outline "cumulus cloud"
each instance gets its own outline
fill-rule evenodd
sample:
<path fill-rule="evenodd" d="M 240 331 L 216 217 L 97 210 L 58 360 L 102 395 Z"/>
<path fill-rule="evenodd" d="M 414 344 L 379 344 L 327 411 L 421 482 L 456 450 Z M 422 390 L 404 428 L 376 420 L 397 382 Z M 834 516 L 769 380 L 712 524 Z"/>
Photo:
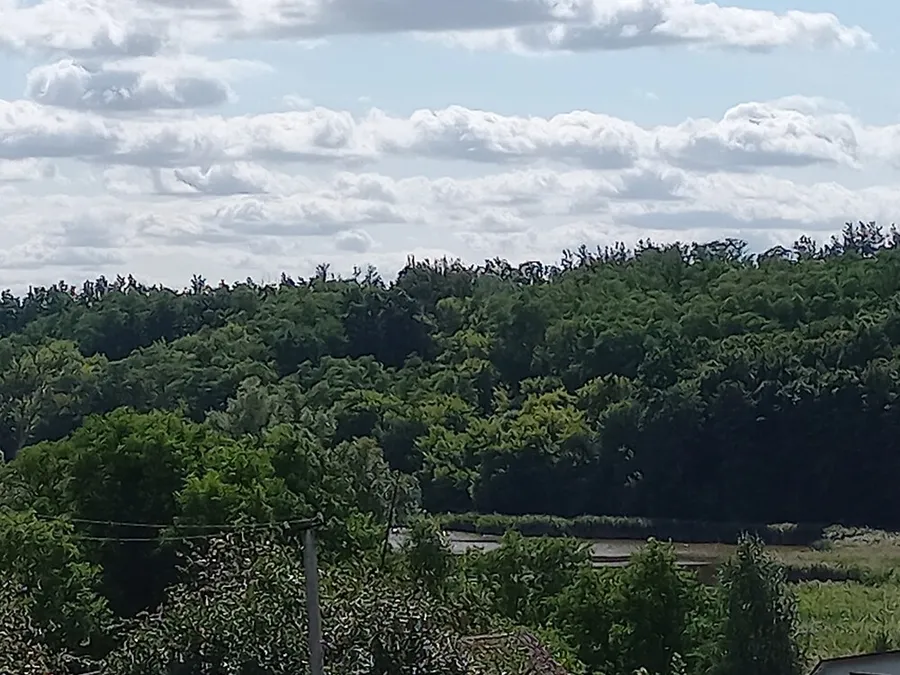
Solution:
<path fill-rule="evenodd" d="M 37 224 L 31 223 L 32 235 L 21 243 L 6 247 L 0 253 L 0 269 L 25 270 L 40 270 L 48 268 L 73 268 L 93 272 L 122 262 L 125 258 L 120 247 L 127 246 L 129 239 L 127 228 L 123 227 L 125 220 L 115 209 L 98 209 L 87 206 L 84 210 L 74 215 L 60 220 L 47 220 Z"/>
<path fill-rule="evenodd" d="M 633 122 L 594 112 L 578 111 L 547 117 L 512 116 L 455 106 L 439 110 L 420 110 L 402 118 L 375 109 L 360 117 L 327 108 L 229 117 L 196 115 L 189 118 L 113 118 L 37 105 L 29 101 L 0 101 L 0 143 L 0 158 L 67 157 L 114 164 L 172 168 L 232 163 L 340 163 L 349 166 L 389 157 L 424 158 L 503 166 L 549 163 L 598 170 L 625 170 L 647 160 L 662 160 L 678 168 L 700 171 L 750 171 L 765 167 L 842 166 L 854 168 L 867 161 L 900 161 L 900 125 L 869 126 L 846 113 L 827 110 L 818 102 L 799 99 L 744 103 L 728 109 L 720 119 L 690 119 L 673 126 L 641 127 Z M 183 175 L 179 179 L 200 191 L 216 189 L 207 177 Z M 248 191 L 268 189 L 245 177 Z"/>
<path fill-rule="evenodd" d="M 472 260 L 499 255 L 512 259 L 553 258 L 563 246 L 654 238 L 656 242 L 741 236 L 760 248 L 793 241 L 799 233 L 821 232 L 824 238 L 844 221 L 865 218 L 887 220 L 900 209 L 900 187 L 877 187 L 855 190 L 830 182 L 807 184 L 760 174 L 740 173 L 699 174 L 656 163 L 647 163 L 622 171 L 527 169 L 469 178 L 395 178 L 374 173 L 340 173 L 326 179 L 297 178 L 283 193 L 207 192 L 190 199 L 175 193 L 78 194 L 6 200 L 5 221 L 17 232 L 21 223 L 29 233 L 22 242 L 8 247 L 0 260 L 0 268 L 31 275 L 35 269 L 71 266 L 73 270 L 141 269 L 144 252 L 155 251 L 159 265 L 166 264 L 167 279 L 184 282 L 177 274 L 191 268 L 236 278 L 263 270 L 276 276 L 282 269 L 295 270 L 298 259 L 333 260 L 347 268 L 372 262 L 375 240 L 381 255 L 394 255 L 400 265 L 411 246 L 441 248 Z M 233 176 L 235 166 L 194 168 L 192 175 Z M 262 180 L 278 182 L 292 177 L 275 172 Z M 243 167 L 251 177 L 254 168 Z"/>
<path fill-rule="evenodd" d="M 373 241 L 370 235 L 362 230 L 353 230 L 340 233 L 335 239 L 335 247 L 339 250 L 360 254 L 368 252 L 373 247 Z"/>
<path fill-rule="evenodd" d="M 507 163 L 532 158 L 552 159 L 586 165 L 592 168 L 623 168 L 631 165 L 637 157 L 649 151 L 652 139 L 649 133 L 635 124 L 601 114 L 578 111 L 548 118 L 507 116 L 455 106 L 440 110 L 422 110 L 414 112 L 406 121 L 391 119 L 376 111 L 366 121 L 369 126 L 382 130 L 382 146 L 387 152 L 416 154 L 446 159 L 459 159 L 489 163 Z"/>
<path fill-rule="evenodd" d="M 639 47 L 684 44 L 759 50 L 785 46 L 866 48 L 874 45 L 871 35 L 859 26 L 845 26 L 834 14 L 793 11 L 781 13 L 685 0 L 504 0 L 457 0 L 451 3 L 438 0 L 288 0 L 261 8 L 250 0 L 195 0 L 190 6 L 208 11 L 252 36 L 313 38 L 346 33 L 388 33 L 411 32 L 446 35 L 451 41 L 474 47 L 502 48 L 523 51 L 564 51 L 615 50 Z M 160 4 L 173 7 L 172 0 L 156 0 Z"/>
<path fill-rule="evenodd" d="M 0 101 L 0 159 L 16 160 L 31 158 L 86 158 L 108 156 L 115 153 L 120 141 L 116 129 L 99 119 L 87 116 L 80 116 L 54 110 L 29 101 Z"/>
<path fill-rule="evenodd" d="M 490 48 L 524 52 L 620 50 L 634 48 L 683 44 L 759 51 L 788 46 L 815 48 L 840 47 L 854 49 L 875 47 L 871 35 L 861 27 L 844 25 L 834 14 L 792 11 L 781 13 L 765 10 L 753 10 L 685 0 L 619 0 L 612 2 L 583 1 L 552 5 L 559 19 L 496 30 L 482 30 L 471 33 L 457 32 L 448 36 L 448 40 L 473 48 Z"/>
<path fill-rule="evenodd" d="M 869 48 L 875 44 L 870 34 L 861 27 L 844 25 L 834 14 L 791 11 L 782 13 L 686 0 L 453 0 L 285 0 L 262 2 L 258 0 L 64 0 L 8 0 L 0 6 L 0 45 L 22 50 L 60 52 L 77 55 L 132 56 L 159 53 L 171 45 L 196 45 L 226 39 L 319 39 L 340 34 L 401 33 L 441 36 L 445 41 L 480 48 L 497 48 L 531 52 L 610 50 L 679 44 L 758 50 L 789 46 L 816 48 Z"/>
<path fill-rule="evenodd" d="M 102 197 L 59 197 L 44 206 L 45 223 L 64 223 L 53 231 L 65 234 L 69 243 L 83 245 L 87 236 L 97 247 L 103 241 L 119 246 L 125 233 L 131 232 L 160 241 L 244 242 L 259 237 L 326 237 L 341 234 L 343 242 L 360 238 L 356 232 L 388 227 L 447 227 L 455 231 L 487 229 L 496 232 L 526 231 L 549 219 L 591 215 L 625 223 L 661 222 L 728 213 L 733 221 L 759 229 L 778 219 L 815 228 L 832 227 L 835 221 L 866 212 L 879 219 L 900 210 L 900 188 L 871 188 L 852 190 L 832 182 L 805 184 L 758 174 L 698 174 L 650 163 L 627 171 L 608 171 L 531 169 L 471 178 L 394 178 L 377 174 L 338 174 L 327 180 L 296 179 L 291 189 L 282 194 L 251 194 L 243 191 L 207 193 L 199 200 L 185 200 L 181 194 L 132 194 L 129 209 L 110 195 Z M 13 218 L 36 207 L 35 201 L 23 200 L 10 213 Z M 89 225 L 99 221 L 106 224 L 98 230 Z M 206 175 L 216 175 L 216 167 L 209 167 Z"/>
<path fill-rule="evenodd" d="M 308 110 L 314 107 L 313 102 L 308 98 L 294 94 L 284 95 L 282 100 L 286 107 L 293 110 Z"/>
<path fill-rule="evenodd" d="M 26 95 L 31 99 L 42 104 L 72 109 L 117 112 L 133 112 L 158 109 L 179 109 L 213 107 L 236 100 L 236 96 L 228 80 L 250 72 L 267 69 L 263 64 L 234 60 L 217 63 L 194 57 L 190 58 L 175 58 L 139 58 L 96 64 L 82 63 L 70 58 L 34 68 L 27 76 Z"/>
<path fill-rule="evenodd" d="M 232 114 L 242 80 L 270 70 L 258 62 L 200 57 L 243 40 L 253 47 L 275 39 L 307 47 L 335 36 L 404 34 L 459 47 L 529 53 L 570 53 L 676 46 L 761 52 L 783 47 L 858 49 L 875 48 L 871 34 L 828 13 L 754 10 L 694 0 L 91 0 L 0 0 L 0 49 L 25 54 L 32 62 L 21 100 L 0 100 L 0 195 L 7 234 L 0 257 L 0 277 L 23 282 L 53 281 L 66 274 L 134 272 L 172 283 L 193 268 L 214 278 L 294 272 L 332 258 L 344 272 L 370 261 L 399 267 L 410 250 L 456 253 L 470 260 L 502 254 L 512 259 L 554 257 L 561 247 L 652 237 L 661 241 L 741 235 L 758 245 L 786 242 L 796 231 L 831 230 L 844 219 L 889 219 L 900 207 L 900 187 L 872 187 L 853 190 L 815 175 L 857 175 L 900 167 L 900 125 L 869 125 L 836 101 L 801 96 L 741 103 L 704 117 L 648 126 L 597 111 L 576 110 L 548 116 L 502 113 L 458 105 L 392 113 L 375 107 L 362 114 L 315 105 L 294 82 L 271 100 L 277 112 L 260 112 L 264 99 L 244 100 L 246 114 Z M 378 91 L 349 91 L 347 100 L 382 102 L 396 104 Z"/>
<path fill-rule="evenodd" d="M 833 13 L 790 12 L 780 13 L 684 0 L 572 0 L 465 0 L 449 3 L 438 0 L 387 0 L 375 3 L 365 0 L 296 0 L 280 4 L 282 10 L 255 22 L 256 32 L 280 35 L 317 36 L 350 32 L 417 32 L 448 35 L 451 40 L 472 47 L 487 47 L 526 51 L 568 51 L 615 50 L 651 46 L 690 44 L 758 50 L 786 46 L 865 48 L 874 45 L 871 36 L 860 27 L 844 25 Z M 247 1 L 228 3 L 245 17 L 249 14 Z"/>
<path fill-rule="evenodd" d="M 19 160 L 0 160 L 0 183 L 7 182 L 13 182 L 36 181 L 44 179 L 53 179 L 57 174 L 57 167 L 52 163 L 47 161 L 31 159 Z"/>
<path fill-rule="evenodd" d="M 289 195 L 234 195 L 181 205 L 176 215 L 172 203 L 165 209 L 148 210 L 152 215 L 136 219 L 135 226 L 140 235 L 160 243 L 181 244 L 192 243 L 245 245 L 249 242 L 281 241 L 305 237 L 330 237 L 367 225 L 402 225 L 416 222 L 424 217 L 421 211 L 410 204 L 394 206 L 380 202 L 342 197 L 332 191 L 321 189 Z"/>
<path fill-rule="evenodd" d="M 675 163 L 686 168 L 705 170 L 729 166 L 738 169 L 750 169 L 762 166 L 800 166 L 814 164 L 840 164 L 854 167 L 858 166 L 860 154 L 868 150 L 860 147 L 857 131 L 862 125 L 847 114 L 819 114 L 809 107 L 775 104 L 757 103 L 742 104 L 729 109 L 721 120 L 690 120 L 658 139 L 661 152 Z M 868 148 L 869 154 L 875 154 L 876 148 Z"/>
<path fill-rule="evenodd" d="M 284 174 L 278 174 L 258 164 L 243 162 L 203 167 L 189 167 L 173 170 L 173 176 L 177 181 L 198 194 L 222 196 L 226 195 L 275 193 L 284 194 L 302 187 L 304 181 Z"/>
<path fill-rule="evenodd" d="M 374 159 L 379 151 L 377 129 L 357 120 L 348 112 L 316 108 L 309 111 L 273 113 L 235 117 L 208 117 L 196 116 L 189 119 L 165 119 L 108 123 L 108 127 L 118 140 L 115 150 L 106 158 L 107 162 L 158 167 L 208 164 L 233 161 L 302 162 L 326 162 Z"/>
<path fill-rule="evenodd" d="M 40 237 L 20 246 L 16 246 L 0 251 L 0 269 L 31 271 L 39 270 L 43 271 L 54 268 L 67 268 L 89 273 L 104 269 L 111 265 L 121 264 L 124 260 L 123 256 L 116 252 L 93 248 L 66 246 L 51 238 Z"/>
<path fill-rule="evenodd" d="M 107 58 L 144 56 L 158 54 L 171 42 L 171 25 L 167 18 L 149 11 L 133 0 L 41 0 L 37 2 L 21 0 L 8 0 L 0 5 L 0 47 L 22 52 L 42 54 L 49 53 L 64 54 L 77 57 L 103 57 Z"/>

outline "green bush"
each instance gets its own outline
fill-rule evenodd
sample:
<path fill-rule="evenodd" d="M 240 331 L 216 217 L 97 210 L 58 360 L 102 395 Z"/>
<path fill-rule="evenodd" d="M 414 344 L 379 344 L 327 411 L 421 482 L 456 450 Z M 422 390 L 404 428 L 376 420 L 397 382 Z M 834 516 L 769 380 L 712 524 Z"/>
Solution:
<path fill-rule="evenodd" d="M 584 539 L 608 539 L 645 540 L 650 538 L 688 543 L 737 543 L 743 533 L 749 533 L 768 545 L 806 546 L 822 539 L 826 526 L 811 524 L 776 524 L 722 523 L 605 516 L 582 516 L 570 519 L 538 515 L 512 516 L 469 513 L 443 515 L 439 520 L 444 530 L 499 536 L 512 529 L 526 536 L 573 537 Z"/>

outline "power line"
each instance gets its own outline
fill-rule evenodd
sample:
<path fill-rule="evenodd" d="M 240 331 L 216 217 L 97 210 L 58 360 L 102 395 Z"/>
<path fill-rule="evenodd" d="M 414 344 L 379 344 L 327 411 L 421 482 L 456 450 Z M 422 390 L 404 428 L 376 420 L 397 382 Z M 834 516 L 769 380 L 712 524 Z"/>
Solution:
<path fill-rule="evenodd" d="M 298 519 L 276 520 L 264 523 L 259 522 L 253 523 L 233 523 L 213 525 L 207 524 L 167 523 L 147 523 L 107 520 L 99 520 L 79 518 L 64 516 L 48 516 L 41 514 L 35 514 L 36 518 L 47 521 L 68 522 L 75 524 L 100 525 L 114 527 L 124 527 L 152 529 L 176 528 L 210 530 L 230 530 L 263 529 L 281 526 L 294 526 L 300 529 L 310 529 L 322 524 L 322 519 L 319 517 Z"/>
<path fill-rule="evenodd" d="M 205 540 L 212 539 L 225 533 L 208 533 L 192 535 L 184 535 L 149 537 L 118 537 L 81 535 L 76 533 L 72 535 L 72 539 L 79 541 L 83 541 L 103 543 L 130 543 L 143 542 L 147 543 L 172 542 L 178 542 L 192 540 Z"/>
<path fill-rule="evenodd" d="M 279 520 L 266 523 L 232 523 L 216 525 L 202 524 L 158 523 L 145 523 L 77 518 L 62 516 L 57 517 L 34 513 L 37 519 L 47 522 L 67 522 L 75 524 L 114 527 L 139 528 L 160 530 L 169 529 L 194 529 L 207 530 L 206 532 L 191 534 L 160 534 L 156 536 L 104 536 L 84 534 L 76 532 L 71 535 L 74 540 L 104 543 L 161 542 L 174 542 L 194 540 L 208 540 L 227 533 L 236 533 L 259 530 L 291 527 L 304 531 L 317 528 L 323 522 L 320 516 L 313 518 Z M 4 509 L 3 514 L 8 516 L 9 512 Z"/>

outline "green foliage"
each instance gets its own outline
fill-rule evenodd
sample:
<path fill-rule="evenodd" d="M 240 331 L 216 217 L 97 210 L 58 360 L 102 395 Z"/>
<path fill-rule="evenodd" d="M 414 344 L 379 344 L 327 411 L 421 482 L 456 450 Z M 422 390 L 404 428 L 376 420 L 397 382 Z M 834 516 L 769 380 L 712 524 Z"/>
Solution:
<path fill-rule="evenodd" d="M 896 299 L 900 290 L 900 237 L 865 223 L 851 226 L 825 247 L 806 240 L 753 257 L 739 241 L 569 251 L 554 265 L 493 260 L 475 268 L 448 261 L 412 261 L 389 285 L 372 269 L 348 279 L 335 279 L 325 268 L 310 281 L 284 277 L 276 284 L 243 283 L 211 287 L 198 276 L 184 292 L 142 285 L 131 277 L 33 289 L 21 299 L 6 293 L 0 303 L 0 444 L 10 457 L 29 444 L 63 439 L 87 417 L 127 406 L 141 412 L 173 411 L 233 437 L 262 435 L 283 423 L 305 428 L 327 445 L 371 438 L 394 469 L 416 477 L 424 506 L 433 513 L 474 511 L 568 517 L 586 515 L 742 524 L 785 522 L 900 526 L 888 478 L 900 468 L 892 446 L 900 368 Z M 759 497 L 775 466 L 783 489 Z"/>
<path fill-rule="evenodd" d="M 648 546 L 634 556 L 631 563 L 622 573 L 614 600 L 616 620 L 612 626 L 609 639 L 611 652 L 617 663 L 617 672 L 627 672 L 642 666 L 659 675 L 670 675 L 679 655 L 687 654 L 694 646 L 689 643 L 689 629 L 691 611 L 695 610 L 690 585 L 676 567 L 674 554 L 670 548 L 651 540 Z"/>
<path fill-rule="evenodd" d="M 4 599 L 14 604 L 14 611 L 21 610 L 23 602 L 29 608 L 28 619 L 41 634 L 41 640 L 49 649 L 59 650 L 64 649 L 83 654 L 98 654 L 108 647 L 105 633 L 112 620 L 112 615 L 100 593 L 100 568 L 89 563 L 74 537 L 72 526 L 56 521 L 49 522 L 36 519 L 33 514 L 0 512 L 0 567 L 4 572 L 4 586 L 10 589 L 23 589 L 23 593 L 15 604 L 12 596 Z"/>
<path fill-rule="evenodd" d="M 48 438 L 56 438 L 71 431 L 98 402 L 98 385 L 106 360 L 101 357 L 85 358 L 72 342 L 57 340 L 18 348 L 8 339 L 0 342 L 0 419 L 3 425 L 3 432 L 0 437 L 5 455 L 9 458 L 15 457 L 21 448 L 30 443 Z"/>
<path fill-rule="evenodd" d="M 724 675 L 752 675 L 763 672 L 779 675 L 800 675 L 803 663 L 798 641 L 798 614 L 796 598 L 787 585 L 783 568 L 765 552 L 760 542 L 752 537 L 744 537 L 741 541 L 735 554 L 722 568 L 720 582 L 724 600 L 725 613 L 722 634 L 722 661 L 719 671 Z"/>
<path fill-rule="evenodd" d="M 505 535 L 496 549 L 482 553 L 464 554 L 462 563 L 468 576 L 484 589 L 490 599 L 494 613 L 519 624 L 532 625 L 541 625 L 548 609 L 548 603 L 577 577 L 579 571 L 591 564 L 586 546 L 574 540 L 556 539 L 526 539 L 514 531 Z"/>
<path fill-rule="evenodd" d="M 617 570 L 583 568 L 573 581 L 553 601 L 549 620 L 575 648 L 577 658 L 593 672 L 603 672 L 612 665 L 617 657 L 611 650 L 612 629 L 617 622 L 615 600 L 617 585 Z"/>
<path fill-rule="evenodd" d="M 118 611 L 129 614 L 158 602 L 163 588 L 173 580 L 174 562 L 172 552 L 159 547 L 159 526 L 173 523 L 178 511 L 179 495 L 194 468 L 202 465 L 198 455 L 215 450 L 224 440 L 172 413 L 158 412 L 141 415 L 122 409 L 106 416 L 91 418 L 68 439 L 43 443 L 27 448 L 12 466 L 10 478 L 26 486 L 33 505 L 43 515 L 99 522 L 82 526 L 83 533 L 97 540 L 89 544 L 92 559 L 102 565 L 107 595 Z M 105 520 L 148 526 L 103 527 Z M 148 539 L 123 546 L 116 540 L 123 537 Z"/>
<path fill-rule="evenodd" d="M 427 518 L 419 518 L 413 521 L 406 535 L 407 539 L 403 543 L 401 550 L 409 577 L 415 585 L 419 585 L 438 597 L 445 595 L 448 585 L 452 583 L 456 570 L 456 562 L 437 521 Z"/>
<path fill-rule="evenodd" d="M 863 585 L 856 583 L 839 583 L 814 581 L 801 583 L 796 586 L 801 624 L 801 635 L 808 643 L 809 657 L 815 659 L 867 652 L 886 642 L 896 645 L 900 644 L 900 585 L 894 582 L 886 582 L 876 585 Z"/>
<path fill-rule="evenodd" d="M 624 568 L 582 569 L 577 578 L 555 597 L 550 622 L 577 649 L 576 654 L 589 671 L 620 675 L 629 675 L 642 667 L 658 675 L 678 675 L 681 666 L 690 672 L 704 672 L 715 659 L 715 628 L 718 609 L 714 596 L 689 574 L 678 570 L 671 547 L 652 540 Z"/>
<path fill-rule="evenodd" d="M 31 601 L 16 584 L 6 581 L 0 588 L 0 672 L 21 675 L 45 675 L 50 672 L 66 675 L 82 672 L 87 663 L 80 659 L 72 659 L 67 653 L 47 647 L 43 630 L 35 625 L 31 617 Z"/>
<path fill-rule="evenodd" d="M 174 580 L 178 537 L 202 534 L 198 527 L 288 521 L 320 515 L 323 519 L 323 555 L 345 558 L 373 549 L 381 538 L 392 486 L 400 481 L 402 510 L 409 511 L 410 480 L 393 476 L 375 443 L 367 438 L 326 447 L 305 429 L 282 424 L 254 438 L 233 439 L 206 426 L 192 423 L 177 414 L 158 411 L 141 415 L 122 408 L 106 416 L 90 418 L 71 438 L 30 446 L 7 468 L 4 481 L 17 487 L 19 507 L 31 505 L 42 514 L 74 518 L 81 533 L 93 539 L 87 547 L 91 559 L 103 566 L 106 592 L 118 612 L 127 615 L 157 605 L 164 588 Z M 129 525 L 104 525 L 108 520 Z"/>
<path fill-rule="evenodd" d="M 138 626 L 106 660 L 104 670 L 112 675 L 172 675 L 204 672 L 273 674 L 302 672 L 307 668 L 305 611 L 302 564 L 293 550 L 264 541 L 223 540 L 213 541 L 206 552 L 192 559 L 184 582 L 168 590 L 166 599 L 157 611 L 141 619 Z"/>
<path fill-rule="evenodd" d="M 206 552 L 191 559 L 184 582 L 172 588 L 159 610 L 141 620 L 119 648 L 107 657 L 103 672 L 113 675 L 187 675 L 206 672 L 228 675 L 291 675 L 308 670 L 304 568 L 296 547 L 268 537 L 229 537 L 214 541 Z M 328 673 L 358 675 L 399 675 L 413 671 L 425 675 L 462 675 L 467 672 L 467 661 L 446 611 L 424 598 L 385 583 L 335 570 L 322 584 L 324 645 Z"/>
<path fill-rule="evenodd" d="M 453 625 L 457 619 L 452 614 L 452 609 L 438 604 L 426 596 L 398 587 L 362 579 L 326 597 L 330 607 L 324 617 L 326 634 L 326 657 L 330 673 L 354 675 L 404 675 L 408 673 L 421 673 L 425 675 L 468 675 L 470 660 Z"/>

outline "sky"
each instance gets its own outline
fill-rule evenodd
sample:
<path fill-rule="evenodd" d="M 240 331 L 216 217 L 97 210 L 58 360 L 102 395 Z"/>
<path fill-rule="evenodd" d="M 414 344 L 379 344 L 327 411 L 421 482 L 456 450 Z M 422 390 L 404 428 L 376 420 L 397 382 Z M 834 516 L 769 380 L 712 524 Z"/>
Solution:
<path fill-rule="evenodd" d="M 803 234 L 824 242 L 848 221 L 877 221 L 890 227 L 900 206 L 900 102 L 894 45 L 900 42 L 900 3 L 836 0 L 321 0 L 0 0 L 0 287 L 20 290 L 32 285 L 132 274 L 143 282 L 185 287 L 194 273 L 215 282 L 311 275 L 322 262 L 343 275 L 373 264 L 389 279 L 408 260 L 447 257 L 477 264 L 489 258 L 554 262 L 562 250 L 650 240 L 661 243 L 741 237 L 756 251 L 792 243 Z"/>

